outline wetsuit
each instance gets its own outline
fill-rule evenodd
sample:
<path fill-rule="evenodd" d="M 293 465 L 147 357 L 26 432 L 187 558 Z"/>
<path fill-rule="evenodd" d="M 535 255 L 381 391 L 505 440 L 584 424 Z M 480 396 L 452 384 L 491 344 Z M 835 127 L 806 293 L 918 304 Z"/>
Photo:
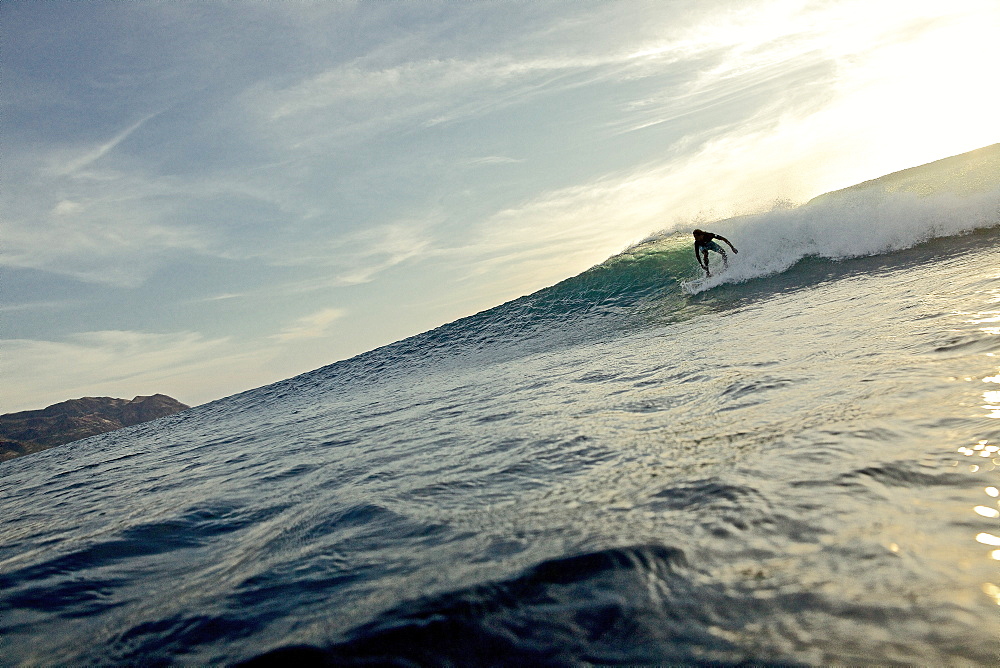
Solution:
<path fill-rule="evenodd" d="M 695 230 L 695 240 L 694 249 L 696 258 L 705 271 L 707 275 L 711 275 L 708 265 L 708 251 L 712 251 L 718 253 L 722 256 L 724 264 L 728 267 L 728 260 L 725 250 L 714 241 L 715 238 L 725 242 L 735 253 L 738 252 L 728 239 L 719 235 L 701 230 Z"/>
<path fill-rule="evenodd" d="M 718 238 L 716 234 L 709 232 L 703 232 L 695 241 L 695 256 L 700 258 L 699 253 L 710 250 L 725 255 L 725 251 L 712 239 Z"/>

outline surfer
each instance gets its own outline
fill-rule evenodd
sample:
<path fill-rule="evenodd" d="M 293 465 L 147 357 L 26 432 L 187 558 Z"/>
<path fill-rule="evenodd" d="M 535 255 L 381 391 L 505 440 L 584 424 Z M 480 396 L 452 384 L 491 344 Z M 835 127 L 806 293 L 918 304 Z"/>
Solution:
<path fill-rule="evenodd" d="M 721 254 L 725 267 L 728 268 L 728 259 L 725 250 L 716 243 L 714 239 L 720 240 L 726 243 L 731 248 L 734 253 L 738 254 L 738 251 L 729 240 L 722 236 L 698 229 L 694 229 L 693 234 L 695 240 L 694 245 L 695 254 L 700 266 L 705 270 L 707 276 L 711 276 L 709 268 L 708 252 L 711 251 Z"/>

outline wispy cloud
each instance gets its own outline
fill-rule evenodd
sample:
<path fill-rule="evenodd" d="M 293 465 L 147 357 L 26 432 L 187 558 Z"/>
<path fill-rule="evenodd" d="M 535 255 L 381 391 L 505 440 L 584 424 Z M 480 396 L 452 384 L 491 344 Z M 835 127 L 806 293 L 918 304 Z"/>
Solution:
<path fill-rule="evenodd" d="M 301 318 L 291 325 L 285 328 L 278 334 L 272 336 L 271 338 L 281 342 L 318 338 L 330 335 L 331 326 L 336 321 L 342 318 L 347 314 L 346 310 L 338 308 L 325 308 Z"/>
<path fill-rule="evenodd" d="M 468 160 L 467 164 L 476 166 L 481 165 L 492 165 L 515 164 L 525 163 L 524 159 L 502 156 L 485 156 Z"/>
<path fill-rule="evenodd" d="M 51 169 L 52 173 L 58 176 L 74 175 L 101 159 L 151 119 L 157 116 L 161 112 L 157 112 L 140 119 L 117 134 L 107 142 L 86 149 L 74 157 L 63 155 L 53 162 Z"/>
<path fill-rule="evenodd" d="M 519 105 L 540 94 L 552 95 L 555 78 L 572 71 L 582 72 L 621 60 L 616 57 L 608 58 L 519 60 L 509 56 L 411 60 L 390 66 L 380 66 L 365 60 L 339 65 L 306 80 L 287 85 L 265 82 L 246 91 L 241 103 L 249 113 L 259 116 L 259 126 L 273 146 L 289 146 L 299 149 L 326 147 L 335 142 L 354 142 L 390 131 L 412 131 L 414 127 L 427 127 L 481 116 L 515 104 Z M 567 82 L 566 85 L 578 86 L 581 82 Z"/>
<path fill-rule="evenodd" d="M 281 287 L 285 292 L 308 292 L 336 287 L 354 286 L 372 282 L 379 274 L 410 260 L 435 255 L 435 250 L 428 231 L 432 216 L 418 220 L 398 220 L 366 229 L 300 246 L 295 251 L 273 255 L 270 261 L 292 267 L 321 267 L 322 277 L 293 282 Z"/>

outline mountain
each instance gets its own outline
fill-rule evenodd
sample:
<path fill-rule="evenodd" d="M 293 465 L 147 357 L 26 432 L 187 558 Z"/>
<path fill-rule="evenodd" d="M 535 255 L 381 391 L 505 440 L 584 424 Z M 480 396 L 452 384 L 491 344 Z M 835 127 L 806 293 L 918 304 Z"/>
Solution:
<path fill-rule="evenodd" d="M 61 402 L 42 409 L 0 415 L 0 462 L 99 434 L 163 417 L 190 407 L 164 394 L 155 394 L 151 396 L 138 396 L 131 400 L 107 397 L 87 397 Z"/>

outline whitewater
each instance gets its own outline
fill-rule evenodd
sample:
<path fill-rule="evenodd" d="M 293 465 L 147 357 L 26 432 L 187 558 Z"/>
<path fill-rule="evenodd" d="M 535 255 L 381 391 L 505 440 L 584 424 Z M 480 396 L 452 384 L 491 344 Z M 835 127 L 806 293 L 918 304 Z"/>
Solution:
<path fill-rule="evenodd" d="M 698 275 L 689 229 L 659 233 L 590 269 L 549 288 L 348 360 L 161 419 L 0 464 L 0 663 L 5 665 L 166 664 L 488 665 L 849 664 L 997 665 L 1000 656 L 1000 144 L 789 206 L 701 226 L 730 238 L 741 252 L 696 295 L 685 295 L 679 283 Z"/>

